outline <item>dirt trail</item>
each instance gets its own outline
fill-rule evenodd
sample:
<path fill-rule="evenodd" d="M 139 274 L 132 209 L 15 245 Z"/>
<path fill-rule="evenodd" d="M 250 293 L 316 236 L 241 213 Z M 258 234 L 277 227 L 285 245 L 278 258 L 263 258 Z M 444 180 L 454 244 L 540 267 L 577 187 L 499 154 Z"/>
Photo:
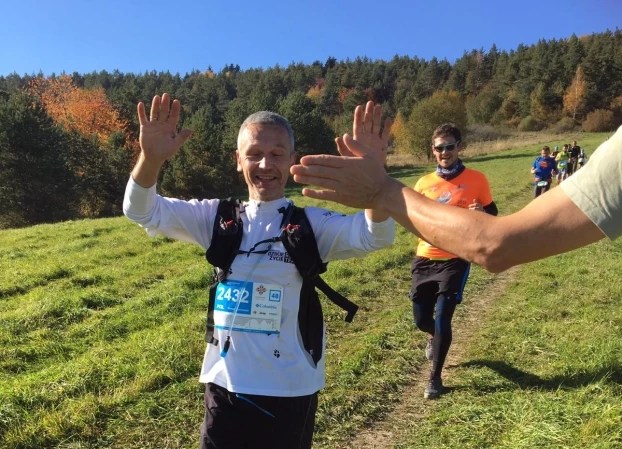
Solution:
<path fill-rule="evenodd" d="M 421 419 L 425 414 L 432 401 L 424 400 L 423 393 L 429 368 L 429 364 L 425 362 L 413 376 L 413 382 L 403 390 L 400 403 L 396 407 L 383 421 L 376 422 L 369 428 L 364 430 L 347 444 L 339 446 L 338 449 L 390 449 L 394 447 L 398 437 L 414 420 Z M 520 268 L 515 267 L 496 276 L 494 280 L 484 293 L 466 298 L 467 311 L 462 316 L 454 318 L 454 339 L 445 363 L 443 374 L 444 383 L 451 385 L 451 379 L 456 368 L 462 360 L 467 349 L 470 341 L 477 331 L 477 324 L 482 322 L 490 309 L 489 304 L 505 290 Z"/>

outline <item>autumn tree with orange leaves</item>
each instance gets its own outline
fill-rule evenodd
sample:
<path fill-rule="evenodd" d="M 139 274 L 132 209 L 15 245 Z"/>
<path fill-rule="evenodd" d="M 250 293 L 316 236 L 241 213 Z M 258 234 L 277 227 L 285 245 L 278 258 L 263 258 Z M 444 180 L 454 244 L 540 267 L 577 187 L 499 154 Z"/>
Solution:
<path fill-rule="evenodd" d="M 128 138 L 127 123 L 121 119 L 118 112 L 110 103 L 103 88 L 87 89 L 82 89 L 74 85 L 69 75 L 62 75 L 57 78 L 48 78 L 38 77 L 31 80 L 28 87 L 28 91 L 37 97 L 48 114 L 56 124 L 70 131 L 75 131 L 86 137 L 97 136 L 101 142 L 107 142 L 112 134 L 122 131 Z"/>
<path fill-rule="evenodd" d="M 79 210 L 80 215 L 86 217 L 96 217 L 104 215 L 114 215 L 118 212 L 128 174 L 139 150 L 138 142 L 130 137 L 127 124 L 111 104 L 102 88 L 83 89 L 74 85 L 70 76 L 64 75 L 57 78 L 38 77 L 31 80 L 26 90 L 36 97 L 47 114 L 57 126 L 68 132 L 67 145 L 64 151 L 64 157 L 68 166 L 77 177 L 76 191 L 80 191 Z"/>

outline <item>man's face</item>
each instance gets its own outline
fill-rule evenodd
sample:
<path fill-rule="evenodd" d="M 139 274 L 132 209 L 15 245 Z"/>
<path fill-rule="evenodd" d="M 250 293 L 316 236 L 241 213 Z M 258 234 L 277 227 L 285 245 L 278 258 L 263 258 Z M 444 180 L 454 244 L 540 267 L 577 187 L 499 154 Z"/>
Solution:
<path fill-rule="evenodd" d="M 550 150 L 543 150 L 545 149 L 541 150 L 541 156 L 544 157 L 549 157 L 550 155 Z"/>
<path fill-rule="evenodd" d="M 573 141 L 572 145 L 575 146 L 577 146 L 577 141 Z"/>
<path fill-rule="evenodd" d="M 293 153 L 287 131 L 282 126 L 270 124 L 253 124 L 246 127 L 241 135 L 239 147 L 236 152 L 237 170 L 243 173 L 249 192 L 249 198 L 260 201 L 270 201 L 278 199 L 284 196 L 284 188 L 287 182 L 291 165 L 295 162 L 295 153 Z"/>
<path fill-rule="evenodd" d="M 457 161 L 459 156 L 459 152 L 462 148 L 462 144 L 455 145 L 457 141 L 451 136 L 444 137 L 438 137 L 434 139 L 433 150 L 435 156 L 438 164 L 443 168 L 451 168 Z M 447 145 L 454 149 L 441 148 Z"/>

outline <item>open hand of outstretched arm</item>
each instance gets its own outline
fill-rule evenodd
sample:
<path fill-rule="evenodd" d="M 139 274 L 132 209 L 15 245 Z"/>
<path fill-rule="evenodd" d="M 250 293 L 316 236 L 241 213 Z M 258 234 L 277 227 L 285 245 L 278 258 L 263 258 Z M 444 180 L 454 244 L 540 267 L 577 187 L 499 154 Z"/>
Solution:
<path fill-rule="evenodd" d="M 408 230 L 436 246 L 482 266 L 490 271 L 502 271 L 514 265 L 531 261 L 574 249 L 603 238 L 604 234 L 575 204 L 560 188 L 554 189 L 539 197 L 517 213 L 504 217 L 497 217 L 487 214 L 475 214 L 460 207 L 448 207 L 427 198 L 388 176 L 370 149 L 346 135 L 343 140 L 352 156 L 309 155 L 302 158 L 299 164 L 291 168 L 295 181 L 320 187 L 320 189 L 303 188 L 303 195 L 313 198 L 338 202 L 352 207 L 382 209 Z M 569 234 L 577 237 L 560 241 L 556 236 Z"/>
<path fill-rule="evenodd" d="M 140 126 L 140 135 L 139 139 L 141 150 L 140 158 L 132 172 L 133 180 L 141 186 L 147 188 L 153 186 L 157 181 L 159 171 L 166 160 L 172 157 L 178 152 L 181 146 L 192 134 L 192 130 L 184 129 L 178 133 L 177 128 L 181 107 L 179 100 L 171 101 L 170 96 L 165 92 L 161 97 L 157 95 L 153 98 L 149 119 L 147 118 L 144 105 L 141 101 L 137 107 Z"/>

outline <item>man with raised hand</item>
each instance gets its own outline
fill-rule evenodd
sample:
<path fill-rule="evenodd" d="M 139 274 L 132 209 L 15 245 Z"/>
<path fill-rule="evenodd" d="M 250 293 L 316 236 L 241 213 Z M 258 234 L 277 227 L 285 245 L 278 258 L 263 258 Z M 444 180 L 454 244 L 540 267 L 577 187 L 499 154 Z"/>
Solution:
<path fill-rule="evenodd" d="M 492 272 L 500 272 L 515 265 L 536 260 L 575 249 L 597 241 L 606 236 L 613 240 L 622 234 L 622 127 L 596 150 L 585 168 L 556 188 L 539 197 L 518 212 L 504 217 L 496 217 L 458 208 L 447 207 L 427 198 L 388 176 L 382 164 L 382 158 L 363 144 L 345 134 L 343 140 L 344 144 L 340 149 L 341 156 L 318 155 L 302 157 L 300 164 L 291 168 L 295 181 L 319 187 L 323 190 L 305 188 L 302 193 L 309 197 L 337 202 L 354 207 L 374 207 L 381 208 L 407 229 L 434 245 L 481 266 Z M 559 239 L 559 235 L 572 235 L 573 239 Z"/>
<path fill-rule="evenodd" d="M 240 127 L 236 152 L 237 170 L 243 174 L 249 193 L 248 201 L 241 203 L 215 199 L 184 201 L 157 195 L 155 185 L 163 163 L 175 155 L 192 133 L 188 130 L 176 131 L 181 104 L 166 94 L 154 97 L 149 120 L 142 102 L 138 106 L 141 154 L 127 186 L 124 204 L 125 215 L 146 229 L 150 236 L 163 235 L 196 244 L 206 249 L 208 260 L 229 261 L 224 264 L 216 263 L 218 278 L 210 290 L 206 351 L 199 381 L 206 384 L 204 421 L 201 429 L 200 448 L 205 449 L 233 449 L 255 447 L 286 449 L 311 447 L 319 391 L 325 384 L 325 341 L 324 324 L 315 288 L 317 278 L 301 274 L 297 261 L 287 248 L 308 244 L 323 264 L 331 260 L 362 256 L 392 244 L 395 232 L 394 223 L 385 212 L 371 210 L 348 216 L 313 207 L 297 208 L 284 197 L 284 189 L 295 157 L 293 132 L 288 121 L 278 114 L 263 111 L 250 115 Z M 386 154 L 388 132 L 379 135 L 380 111 L 357 109 L 357 138 L 375 151 L 380 159 Z"/>

